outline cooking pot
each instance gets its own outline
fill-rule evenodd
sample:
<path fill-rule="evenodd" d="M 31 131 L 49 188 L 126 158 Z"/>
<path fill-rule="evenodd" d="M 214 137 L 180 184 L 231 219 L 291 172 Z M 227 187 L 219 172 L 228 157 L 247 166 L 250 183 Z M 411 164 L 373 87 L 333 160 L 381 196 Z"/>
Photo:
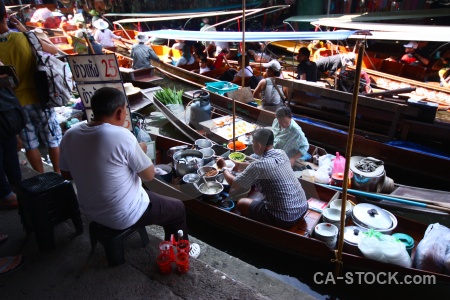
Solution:
<path fill-rule="evenodd" d="M 360 240 L 364 235 L 364 232 L 368 231 L 365 228 L 357 226 L 346 226 L 344 229 L 344 247 L 347 252 L 355 254 L 360 254 L 359 247 L 358 249 L 358 244 Z"/>
<path fill-rule="evenodd" d="M 367 203 L 356 204 L 352 211 L 352 219 L 354 224 L 367 229 L 373 229 L 378 231 L 384 234 L 390 235 L 397 226 L 398 222 L 395 216 L 391 213 L 377 206 Z"/>
<path fill-rule="evenodd" d="M 205 148 L 211 148 L 213 145 L 211 141 L 207 139 L 199 139 L 194 141 L 196 142 L 194 143 L 196 147 L 200 149 Z"/>
<path fill-rule="evenodd" d="M 193 173 L 197 171 L 199 167 L 203 166 L 203 153 L 198 150 L 187 149 L 189 150 L 184 150 L 176 152 L 173 156 L 173 163 L 177 176 L 181 177 L 189 173 Z"/>
<path fill-rule="evenodd" d="M 218 202 L 222 200 L 222 198 L 220 194 L 223 190 L 223 185 L 220 183 L 213 181 L 210 182 L 208 182 L 208 186 L 207 187 L 205 183 L 200 184 L 199 186 L 199 190 L 203 195 L 202 194 L 202 199 L 207 201 Z"/>
<path fill-rule="evenodd" d="M 354 189 L 370 192 L 375 192 L 379 193 L 381 192 L 386 175 L 384 167 L 383 162 L 377 159 L 370 157 L 352 156 L 350 160 L 350 169 L 354 175 L 352 179 L 352 185 Z M 375 168 L 366 168 L 366 170 L 362 170 L 357 167 L 360 163 L 370 164 L 377 167 Z"/>
<path fill-rule="evenodd" d="M 172 147 L 168 150 L 167 154 L 169 157 L 173 157 L 173 153 L 174 154 L 179 151 L 184 150 L 189 148 L 189 146 L 185 145 L 181 146 L 178 146 Z"/>

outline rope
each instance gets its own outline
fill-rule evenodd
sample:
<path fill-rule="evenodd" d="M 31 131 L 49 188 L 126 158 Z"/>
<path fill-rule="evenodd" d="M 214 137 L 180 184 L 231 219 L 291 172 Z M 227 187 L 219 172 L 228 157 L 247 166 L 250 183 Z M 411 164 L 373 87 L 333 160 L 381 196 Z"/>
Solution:
<path fill-rule="evenodd" d="M 343 262 L 342 260 L 338 260 L 337 258 L 337 254 L 338 252 L 339 251 L 335 250 L 333 251 L 335 255 L 335 259 L 331 259 L 332 264 L 333 263 L 336 263 L 342 266 L 343 266 Z"/>

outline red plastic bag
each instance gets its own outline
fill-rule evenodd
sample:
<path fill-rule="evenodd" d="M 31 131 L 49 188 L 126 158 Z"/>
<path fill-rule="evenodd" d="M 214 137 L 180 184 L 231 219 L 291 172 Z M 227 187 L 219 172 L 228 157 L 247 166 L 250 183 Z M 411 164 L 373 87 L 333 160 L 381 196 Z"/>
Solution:
<path fill-rule="evenodd" d="M 344 173 L 345 169 L 345 163 L 346 161 L 344 157 L 342 156 L 340 156 L 339 152 L 336 152 L 336 156 L 333 162 L 332 174 L 339 173 Z"/>

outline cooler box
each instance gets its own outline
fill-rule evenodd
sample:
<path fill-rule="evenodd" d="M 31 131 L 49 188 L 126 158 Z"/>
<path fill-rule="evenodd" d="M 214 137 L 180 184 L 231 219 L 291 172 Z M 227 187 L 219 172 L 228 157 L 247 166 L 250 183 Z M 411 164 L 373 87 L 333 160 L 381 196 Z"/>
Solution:
<path fill-rule="evenodd" d="M 435 119 L 437 110 L 438 108 L 438 104 L 436 103 L 425 101 L 413 99 L 408 99 L 407 103 L 411 106 L 417 107 L 420 109 L 419 113 L 417 117 L 417 120 L 429 123 L 433 123 Z"/>
<path fill-rule="evenodd" d="M 223 95 L 228 92 L 236 90 L 240 87 L 239 86 L 233 83 L 232 83 L 225 81 L 220 81 L 216 82 L 207 82 L 206 84 L 206 88 L 207 90 L 218 94 Z"/>

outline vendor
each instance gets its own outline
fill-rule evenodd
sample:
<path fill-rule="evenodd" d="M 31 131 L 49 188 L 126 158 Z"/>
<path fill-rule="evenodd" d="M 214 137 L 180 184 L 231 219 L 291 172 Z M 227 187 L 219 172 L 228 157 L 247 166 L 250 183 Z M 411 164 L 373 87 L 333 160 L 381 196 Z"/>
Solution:
<path fill-rule="evenodd" d="M 253 134 L 253 149 L 255 153 L 261 157 L 247 166 L 244 171 L 235 176 L 230 171 L 225 168 L 226 164 L 222 158 L 218 159 L 217 166 L 223 170 L 225 179 L 232 188 L 232 190 L 251 189 L 248 197 L 239 199 L 237 203 L 237 208 L 242 215 L 260 222 L 286 229 L 291 227 L 297 223 L 304 215 L 308 208 L 307 200 L 303 189 L 299 181 L 294 174 L 288 159 L 284 151 L 273 148 L 274 138 L 273 132 L 269 129 L 258 129 Z"/>
<path fill-rule="evenodd" d="M 284 150 L 289 158 L 292 166 L 294 166 L 295 162 L 299 158 L 304 161 L 308 161 L 312 156 L 308 153 L 309 148 L 309 144 L 307 139 L 301 128 L 297 123 L 292 121 L 292 113 L 289 107 L 285 106 L 281 106 L 276 111 L 276 117 L 272 125 L 272 129 L 274 133 L 274 148 Z"/>

